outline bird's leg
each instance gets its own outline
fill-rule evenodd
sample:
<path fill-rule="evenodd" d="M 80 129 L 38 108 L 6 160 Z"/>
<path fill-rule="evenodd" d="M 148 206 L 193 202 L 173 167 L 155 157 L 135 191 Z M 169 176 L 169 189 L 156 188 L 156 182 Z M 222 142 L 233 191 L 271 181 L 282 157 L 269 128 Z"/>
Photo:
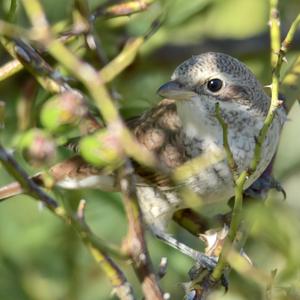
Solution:
<path fill-rule="evenodd" d="M 214 230 L 214 229 L 206 231 L 204 234 L 200 234 L 200 238 L 205 242 L 206 246 L 205 251 L 205 255 L 209 257 L 213 257 L 215 261 L 215 265 L 210 268 L 202 265 L 197 262 L 195 264 L 189 271 L 188 273 L 190 281 L 185 283 L 184 286 L 187 295 L 187 299 L 203 299 L 206 292 L 217 285 L 222 285 L 227 292 L 229 283 L 228 280 L 228 270 L 227 268 L 221 277 L 221 280 L 217 282 L 212 279 L 210 275 L 217 262 L 227 235 L 228 233 L 228 226 L 224 224 L 224 227 L 220 230 Z"/>
<path fill-rule="evenodd" d="M 213 282 L 210 276 L 211 269 L 204 268 L 201 264 L 196 263 L 189 272 L 190 281 L 184 284 L 186 292 L 186 299 L 203 299 L 203 295 L 213 287 L 218 284 L 221 284 L 227 291 L 228 287 L 228 276 L 230 269 L 226 268 L 221 278 L 220 282 Z M 218 215 L 213 218 L 220 224 L 221 223 L 225 224 L 222 230 L 218 231 L 213 230 L 209 230 L 199 236 L 206 242 L 205 255 L 216 257 L 216 261 L 219 255 L 226 237 L 231 219 L 231 213 L 224 215 Z M 265 199 L 269 190 L 274 189 L 282 193 L 285 199 L 285 192 L 278 181 L 276 181 L 266 170 L 244 193 L 244 198 L 245 204 L 251 203 L 254 200 L 258 200 Z M 182 216 L 186 217 L 186 213 L 190 216 L 194 216 L 190 219 L 197 222 L 195 223 L 198 224 L 202 219 L 201 215 L 199 221 L 195 216 L 198 214 L 189 212 L 181 212 L 177 218 L 172 218 L 176 221 L 178 220 L 183 227 L 194 234 L 193 229 L 197 228 L 197 225 L 193 225 L 183 221 Z M 236 241 L 238 244 L 236 249 L 240 249 L 240 255 L 246 259 L 251 266 L 252 264 L 250 259 L 244 251 L 242 247 L 246 239 L 249 223 L 246 228 L 242 225 L 240 232 L 242 233 L 240 241 Z M 229 206 L 233 206 L 234 197 L 229 202 Z M 199 228 L 206 228 L 204 227 L 198 227 Z"/>
<path fill-rule="evenodd" d="M 192 234 L 200 238 L 204 242 L 206 246 L 204 255 L 212 259 L 216 262 L 221 250 L 226 236 L 228 232 L 228 226 L 230 223 L 231 216 L 231 212 L 223 215 L 217 215 L 210 220 L 199 214 L 191 209 L 183 209 L 175 212 L 173 216 L 173 220 L 181 226 Z M 218 226 L 222 224 L 223 228 L 221 230 L 213 229 L 209 230 L 212 226 L 217 224 Z M 201 266 L 195 258 L 196 265 L 191 272 L 192 274 L 194 270 L 199 269 Z M 203 263 L 201 268 L 206 267 L 211 271 L 214 265 L 208 266 L 203 266 Z M 179 249 L 181 252 L 185 253 L 185 250 Z M 190 278 L 194 277 L 191 273 Z M 186 244 L 182 246 L 187 247 Z M 193 251 L 197 251 L 192 249 Z M 192 255 L 186 254 L 190 256 Z"/>
<path fill-rule="evenodd" d="M 215 257 L 211 257 L 192 248 L 180 242 L 169 234 L 157 228 L 158 227 L 151 226 L 151 230 L 156 237 L 164 242 L 170 246 L 176 249 L 182 253 L 190 257 L 200 265 L 205 268 L 211 270 L 215 267 L 217 260 Z"/>
<path fill-rule="evenodd" d="M 278 181 L 273 177 L 268 169 L 266 169 L 266 171 L 244 192 L 244 196 L 248 198 L 261 199 L 266 199 L 268 192 L 272 189 L 274 189 L 279 192 L 283 194 L 283 199 L 286 199 L 286 193 L 279 181 Z"/>
<path fill-rule="evenodd" d="M 205 254 L 210 257 L 218 257 L 222 248 L 225 238 L 228 232 L 228 226 L 230 225 L 231 217 L 231 212 L 224 214 L 219 214 L 214 216 L 210 220 L 191 209 L 183 209 L 175 212 L 173 216 L 173 220 L 182 227 L 188 231 L 195 236 L 199 238 L 204 242 L 206 246 L 205 250 Z M 219 229 L 210 229 L 214 227 L 213 226 Z"/>

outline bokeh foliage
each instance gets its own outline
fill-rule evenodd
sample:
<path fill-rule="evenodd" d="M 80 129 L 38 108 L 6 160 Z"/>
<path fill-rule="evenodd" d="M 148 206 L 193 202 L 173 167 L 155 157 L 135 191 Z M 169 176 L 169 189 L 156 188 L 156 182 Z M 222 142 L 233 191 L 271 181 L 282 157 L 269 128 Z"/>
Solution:
<path fill-rule="evenodd" d="M 190 55 L 209 50 L 224 51 L 237 57 L 246 63 L 264 84 L 270 83 L 269 47 L 266 38 L 252 39 L 267 34 L 269 9 L 267 0 L 229 0 L 225 1 L 211 0 L 163 0 L 155 2 L 147 11 L 132 16 L 96 20 L 96 28 L 105 54 L 110 61 L 119 53 L 128 37 L 144 35 L 158 16 L 164 20 L 158 31 L 143 45 L 137 58 L 129 68 L 114 80 L 111 85 L 124 117 L 136 115 L 159 100 L 155 93 L 156 89 L 169 78 L 175 66 Z M 27 197 L 21 196 L 0 204 L 0 299 L 24 300 L 71 299 L 103 299 L 114 298 L 110 294 L 110 284 L 89 255 L 74 232 Z M 218 292 L 210 299 L 300 299 L 299 277 L 300 253 L 299 186 L 300 174 L 299 107 L 295 103 L 285 127 L 275 165 L 275 177 L 279 179 L 287 193 L 287 201 L 283 202 L 280 194 L 272 193 L 266 204 L 256 203 L 246 210 L 245 217 L 251 221 L 255 220 L 246 251 L 256 266 L 264 272 L 270 274 L 272 270 L 277 269 L 273 285 L 268 293 L 265 281 L 261 282 L 259 275 L 238 274 L 232 271 L 229 294 Z M 10 149 L 18 145 L 23 133 L 32 127 L 41 126 L 39 116 L 43 103 L 51 96 L 39 87 L 34 88 L 31 96 L 35 102 L 25 92 L 32 83 L 32 77 L 28 72 L 23 71 L 15 76 L 0 83 L 0 100 L 6 101 L 5 128 L 1 133 L 1 142 Z M 105 239 L 119 243 L 126 232 L 126 221 L 119 195 L 95 191 L 66 192 L 59 191 L 57 196 L 63 199 L 67 193 L 74 207 L 80 198 L 88 199 L 87 220 L 96 233 Z M 170 292 L 173 299 L 182 299 L 183 292 L 179 283 L 187 280 L 187 272 L 193 262 L 149 236 L 150 252 L 157 267 L 161 256 L 169 256 L 169 266 L 167 275 L 162 281 L 163 290 Z M 72 2 L 68 0 L 62 1 L 43 0 L 43 4 L 50 22 L 62 28 L 72 21 Z M 280 9 L 283 29 L 287 28 L 300 10 L 299 0 L 280 1 Z M 74 51 L 100 68 L 101 64 L 96 57 L 85 51 L 83 41 L 79 38 L 70 45 Z M 201 247 L 197 241 L 182 230 L 174 226 L 170 229 L 182 240 L 186 240 L 194 246 Z M 20 6 L 14 23 L 27 27 L 29 23 Z M 3 0 L 0 4 L 0 19 L 5 18 L 10 4 L 10 0 Z M 16 157 L 31 174 L 37 170 L 24 161 L 20 151 L 16 151 Z M 121 261 L 117 261 L 128 275 L 131 282 L 137 282 L 129 266 Z M 289 63 L 300 54 L 299 45 L 287 55 Z M 4 50 L 0 49 L 0 65 L 11 59 Z M 1 185 L 12 179 L 1 169 Z M 89 2 L 91 10 L 105 1 L 94 0 Z M 60 66 L 56 66 L 64 75 L 68 73 Z M 67 133 L 68 137 L 77 134 L 75 130 Z"/>

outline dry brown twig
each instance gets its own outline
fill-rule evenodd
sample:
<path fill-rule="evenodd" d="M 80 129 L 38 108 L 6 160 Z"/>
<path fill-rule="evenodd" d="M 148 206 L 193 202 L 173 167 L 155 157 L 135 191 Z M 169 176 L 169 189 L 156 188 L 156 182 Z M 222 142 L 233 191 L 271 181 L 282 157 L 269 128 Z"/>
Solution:
<path fill-rule="evenodd" d="M 128 221 L 128 233 L 123 243 L 123 249 L 132 259 L 135 271 L 141 283 L 145 299 L 154 300 L 159 299 L 163 299 L 163 295 L 158 284 L 158 279 L 153 271 L 152 265 L 146 244 L 144 233 L 144 227 L 142 217 L 137 198 L 134 170 L 129 160 L 127 160 L 124 167 L 123 172 L 121 175 L 120 185 L 123 197 L 123 200 Z"/>

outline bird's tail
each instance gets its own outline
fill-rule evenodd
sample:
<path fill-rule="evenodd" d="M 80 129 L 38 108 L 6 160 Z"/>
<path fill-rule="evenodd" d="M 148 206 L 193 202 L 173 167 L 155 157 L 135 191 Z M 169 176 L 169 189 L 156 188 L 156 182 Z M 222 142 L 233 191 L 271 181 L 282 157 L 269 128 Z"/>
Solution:
<path fill-rule="evenodd" d="M 0 201 L 19 195 L 25 192 L 20 183 L 16 181 L 1 187 L 0 188 Z M 44 186 L 43 175 L 42 173 L 38 173 L 30 177 L 37 185 L 42 187 Z"/>
<path fill-rule="evenodd" d="M 18 182 L 14 182 L 12 183 L 11 183 L 2 187 L 0 187 L 0 201 L 11 197 L 16 196 L 24 192 L 21 186 Z"/>
<path fill-rule="evenodd" d="M 50 188 L 56 186 L 66 189 L 98 188 L 104 191 L 116 191 L 117 189 L 113 174 L 108 174 L 87 164 L 80 156 L 75 156 L 53 166 L 47 173 L 46 177 L 51 178 L 51 183 L 45 181 L 45 177 L 46 173 L 41 172 L 36 174 L 31 177 L 34 183 L 43 188 L 44 187 Z M 0 201 L 20 194 L 25 192 L 22 187 L 18 182 L 13 182 L 0 188 Z"/>

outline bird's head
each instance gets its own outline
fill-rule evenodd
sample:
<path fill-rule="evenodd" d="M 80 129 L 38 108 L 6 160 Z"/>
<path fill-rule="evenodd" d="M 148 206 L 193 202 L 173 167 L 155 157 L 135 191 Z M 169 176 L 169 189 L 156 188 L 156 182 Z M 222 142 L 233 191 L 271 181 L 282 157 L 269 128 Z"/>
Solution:
<path fill-rule="evenodd" d="M 163 97 L 176 100 L 178 112 L 184 126 L 186 122 L 195 126 L 208 127 L 215 126 L 216 121 L 215 111 L 216 103 L 220 104 L 221 111 L 225 119 L 230 123 L 234 117 L 242 111 L 242 115 L 265 116 L 268 110 L 270 104 L 270 100 L 263 90 L 263 88 L 258 81 L 253 73 L 242 63 L 236 59 L 226 54 L 210 52 L 195 56 L 190 58 L 177 67 L 172 76 L 170 81 L 161 86 L 157 93 Z"/>

